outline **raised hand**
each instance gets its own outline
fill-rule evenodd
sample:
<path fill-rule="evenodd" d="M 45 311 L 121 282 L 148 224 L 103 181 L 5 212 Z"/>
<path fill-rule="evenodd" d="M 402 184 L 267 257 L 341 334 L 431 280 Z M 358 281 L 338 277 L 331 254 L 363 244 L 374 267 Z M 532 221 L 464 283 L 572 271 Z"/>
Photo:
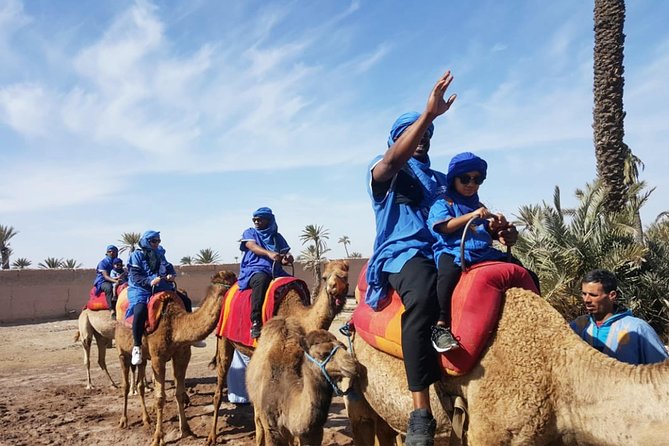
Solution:
<path fill-rule="evenodd" d="M 438 116 L 446 112 L 451 107 L 457 96 L 454 94 L 450 96 L 446 101 L 443 96 L 454 78 L 453 77 L 449 69 L 436 83 L 429 97 L 425 110 L 426 114 L 431 115 L 433 119 Z"/>

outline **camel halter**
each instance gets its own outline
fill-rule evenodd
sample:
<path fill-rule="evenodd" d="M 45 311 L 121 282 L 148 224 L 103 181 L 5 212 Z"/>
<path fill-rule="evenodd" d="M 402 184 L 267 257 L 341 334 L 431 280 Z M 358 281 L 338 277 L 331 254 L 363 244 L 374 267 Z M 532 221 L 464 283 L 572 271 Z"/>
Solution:
<path fill-rule="evenodd" d="M 331 360 L 335 353 L 340 347 L 340 345 L 336 345 L 332 350 L 328 356 L 321 362 L 320 362 L 305 351 L 305 356 L 319 367 L 325 378 L 332 388 L 336 396 L 344 396 L 348 394 L 350 390 L 342 391 L 329 375 L 326 370 L 325 367 L 330 360 Z"/>

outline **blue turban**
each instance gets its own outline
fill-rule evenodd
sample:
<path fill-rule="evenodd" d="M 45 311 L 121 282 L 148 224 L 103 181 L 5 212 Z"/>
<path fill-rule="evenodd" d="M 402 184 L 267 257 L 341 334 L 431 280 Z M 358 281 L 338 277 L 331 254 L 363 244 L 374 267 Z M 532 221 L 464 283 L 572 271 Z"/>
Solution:
<path fill-rule="evenodd" d="M 259 217 L 267 219 L 271 221 L 274 221 L 275 217 L 272 211 L 269 207 L 262 207 L 258 209 L 253 213 L 253 217 Z"/>
<path fill-rule="evenodd" d="M 392 146 L 392 145 L 408 127 L 418 120 L 421 114 L 414 112 L 409 112 L 403 114 L 397 118 L 392 127 L 388 140 L 388 147 Z M 434 131 L 434 124 L 431 123 L 427 130 L 428 135 L 431 139 Z"/>
<path fill-rule="evenodd" d="M 118 251 L 118 248 L 114 245 L 108 245 L 106 249 L 106 251 L 111 251 L 109 250 Z"/>
<path fill-rule="evenodd" d="M 117 257 L 118 258 L 115 258 L 112 262 L 113 265 L 120 264 L 118 263 L 123 263 L 123 260 Z"/>
<path fill-rule="evenodd" d="M 485 179 L 487 175 L 487 165 L 486 161 L 470 152 L 464 152 L 454 156 L 450 161 L 446 178 L 448 186 L 452 187 L 455 178 L 468 172 L 475 171 L 480 172 L 482 179 Z"/>
<path fill-rule="evenodd" d="M 142 236 L 139 242 L 139 246 L 143 248 L 150 249 L 152 249 L 149 240 L 156 238 L 160 238 L 160 233 L 159 231 L 151 230 L 147 230 Z"/>

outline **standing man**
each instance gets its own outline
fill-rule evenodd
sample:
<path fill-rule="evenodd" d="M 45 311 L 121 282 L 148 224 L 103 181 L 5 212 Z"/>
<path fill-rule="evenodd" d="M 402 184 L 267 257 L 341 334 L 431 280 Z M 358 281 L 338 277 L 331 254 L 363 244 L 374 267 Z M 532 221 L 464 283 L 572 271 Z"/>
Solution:
<path fill-rule="evenodd" d="M 577 318 L 569 324 L 577 334 L 596 349 L 620 361 L 636 365 L 661 362 L 669 358 L 669 354 L 654 330 L 647 322 L 633 316 L 631 311 L 618 304 L 617 280 L 611 271 L 597 269 L 586 274 L 582 281 L 582 297 L 588 314 Z"/>
<path fill-rule="evenodd" d="M 106 249 L 106 255 L 98 264 L 96 268 L 96 277 L 94 281 L 95 293 L 99 296 L 101 292 L 105 293 L 107 303 L 108 307 L 111 311 L 112 319 L 115 319 L 115 308 L 116 300 L 113 295 L 113 284 L 117 283 L 118 279 L 112 278 L 110 274 L 113 268 L 113 262 L 118 256 L 118 248 L 113 245 L 108 245 Z"/>
<path fill-rule="evenodd" d="M 428 153 L 434 129 L 433 121 L 448 110 L 455 100 L 455 94 L 445 100 L 444 95 L 453 78 L 449 70 L 439 79 L 431 92 L 423 114 L 412 112 L 401 115 L 392 126 L 386 152 L 372 161 L 367 179 L 368 190 L 376 218 L 376 235 L 373 254 L 368 262 L 366 303 L 375 309 L 382 308 L 389 285 L 397 291 L 405 308 L 401 322 L 403 355 L 409 390 L 412 396 L 414 410 L 410 413 L 405 445 L 410 446 L 433 446 L 436 424 L 432 414 L 429 397 L 429 386 L 440 379 L 441 373 L 436 354 L 431 345 L 430 328 L 436 321 L 439 310 L 436 294 L 436 271 L 431 247 L 435 241 L 426 224 L 431 204 L 446 191 L 446 175 L 431 169 Z"/>

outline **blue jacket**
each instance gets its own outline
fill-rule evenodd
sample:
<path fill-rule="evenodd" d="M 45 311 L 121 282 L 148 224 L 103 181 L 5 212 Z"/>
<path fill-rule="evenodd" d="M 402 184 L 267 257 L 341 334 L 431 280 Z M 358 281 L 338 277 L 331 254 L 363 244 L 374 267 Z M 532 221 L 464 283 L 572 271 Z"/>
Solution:
<path fill-rule="evenodd" d="M 96 294 L 99 295 L 101 291 L 100 287 L 106 280 L 102 274 L 102 271 L 106 271 L 109 275 L 113 269 L 112 258 L 109 256 L 105 256 L 98 264 L 96 268 L 96 276 L 93 283 L 96 289 Z"/>
<path fill-rule="evenodd" d="M 244 253 L 242 259 L 240 266 L 240 274 L 238 280 L 239 289 L 242 290 L 249 288 L 249 281 L 252 275 L 258 272 L 264 272 L 274 277 L 279 277 L 290 276 L 285 272 L 280 264 L 276 264 L 271 260 L 264 256 L 259 256 L 246 247 L 246 241 L 252 241 L 262 248 L 284 254 L 290 251 L 290 247 L 282 235 L 277 232 L 274 237 L 274 249 L 270 249 L 262 240 L 255 228 L 249 228 L 244 231 L 241 239 L 240 250 Z"/>
<path fill-rule="evenodd" d="M 570 326 L 577 334 L 596 349 L 620 361 L 635 365 L 661 362 L 669 358 L 669 354 L 661 341 L 651 326 L 641 319 L 633 317 L 631 311 L 623 309 L 622 311 L 615 314 L 598 327 L 591 315 L 583 315 L 571 322 Z"/>

